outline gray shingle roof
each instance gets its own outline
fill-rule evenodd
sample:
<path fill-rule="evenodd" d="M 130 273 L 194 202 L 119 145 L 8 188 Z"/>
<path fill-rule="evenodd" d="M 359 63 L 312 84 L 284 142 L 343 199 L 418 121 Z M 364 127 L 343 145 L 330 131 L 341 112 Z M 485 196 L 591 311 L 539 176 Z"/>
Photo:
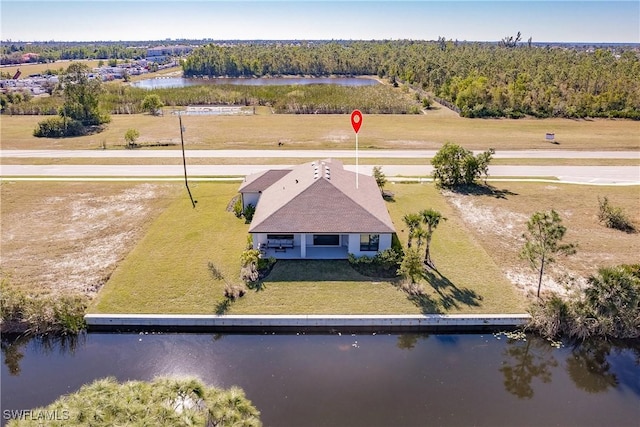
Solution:
<path fill-rule="evenodd" d="M 244 193 L 254 193 L 263 191 L 287 174 L 292 171 L 289 169 L 285 169 L 279 170 L 275 169 L 261 172 L 247 176 L 239 188 L 239 192 Z"/>
<path fill-rule="evenodd" d="M 249 232 L 290 233 L 394 233 L 394 227 L 379 189 L 373 177 L 359 174 L 359 188 L 356 190 L 355 173 L 344 170 L 342 163 L 335 160 L 323 160 L 299 165 L 268 187 L 263 190 L 250 227 Z"/>

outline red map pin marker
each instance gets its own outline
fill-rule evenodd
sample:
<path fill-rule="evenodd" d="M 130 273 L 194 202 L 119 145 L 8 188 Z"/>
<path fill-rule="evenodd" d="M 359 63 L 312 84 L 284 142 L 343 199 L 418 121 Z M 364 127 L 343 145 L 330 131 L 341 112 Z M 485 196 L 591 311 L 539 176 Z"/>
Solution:
<path fill-rule="evenodd" d="M 354 130 L 356 134 L 358 133 L 362 123 L 362 113 L 358 110 L 354 110 L 351 115 L 351 123 Z"/>

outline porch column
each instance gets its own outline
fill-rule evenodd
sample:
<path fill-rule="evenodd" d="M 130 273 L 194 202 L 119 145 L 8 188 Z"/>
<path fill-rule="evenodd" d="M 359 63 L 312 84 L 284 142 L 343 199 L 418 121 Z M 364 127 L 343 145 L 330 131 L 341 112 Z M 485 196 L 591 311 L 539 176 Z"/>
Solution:
<path fill-rule="evenodd" d="M 301 233 L 300 236 L 300 244 L 301 258 L 306 258 L 306 233 Z"/>

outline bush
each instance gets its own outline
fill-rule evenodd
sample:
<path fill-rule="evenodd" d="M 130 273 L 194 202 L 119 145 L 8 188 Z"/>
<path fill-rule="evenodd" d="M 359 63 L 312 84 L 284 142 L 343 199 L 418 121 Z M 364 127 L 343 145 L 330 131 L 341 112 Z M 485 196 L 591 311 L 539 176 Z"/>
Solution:
<path fill-rule="evenodd" d="M 378 277 L 389 278 L 396 277 L 399 266 L 402 259 L 402 253 L 392 248 L 380 252 L 372 257 L 366 256 L 356 257 L 352 254 L 350 254 L 348 259 L 351 266 L 362 275 L 373 277 Z"/>
<path fill-rule="evenodd" d="M 240 276 L 243 281 L 248 284 L 257 282 L 268 274 L 275 263 L 276 259 L 272 257 L 265 259 L 261 257 L 261 252 L 258 250 L 251 247 L 242 252 L 241 257 L 241 271 Z"/>
<path fill-rule="evenodd" d="M 633 224 L 623 211 L 622 208 L 610 205 L 607 197 L 601 198 L 603 199 L 598 198 L 599 204 L 598 220 L 606 226 L 606 227 L 630 233 L 635 231 Z"/>
<path fill-rule="evenodd" d="M 243 214 L 243 206 L 241 197 L 236 197 L 235 201 L 233 205 L 233 211 L 235 215 L 237 218 L 241 218 Z"/>
<path fill-rule="evenodd" d="M 64 137 L 81 136 L 85 134 L 86 130 L 82 124 L 82 123 L 76 120 L 60 117 L 54 117 L 40 121 L 33 132 L 33 136 L 40 137 L 59 138 Z"/>
<path fill-rule="evenodd" d="M 573 338 L 585 339 L 594 336 L 617 338 L 640 338 L 640 265 L 623 265 L 614 267 L 601 268 L 596 275 L 589 276 L 587 286 L 581 293 L 566 301 L 554 294 L 547 298 L 534 302 L 530 308 L 531 319 L 528 326 L 544 336 L 552 338 L 563 335 Z"/>
<path fill-rule="evenodd" d="M 237 284 L 225 283 L 224 296 L 229 299 L 234 300 L 243 296 L 246 292 L 246 287 L 243 285 L 239 285 Z"/>
<path fill-rule="evenodd" d="M 247 223 L 250 223 L 252 220 L 253 216 L 255 212 L 255 206 L 251 204 L 248 204 L 245 208 L 243 214 Z"/>

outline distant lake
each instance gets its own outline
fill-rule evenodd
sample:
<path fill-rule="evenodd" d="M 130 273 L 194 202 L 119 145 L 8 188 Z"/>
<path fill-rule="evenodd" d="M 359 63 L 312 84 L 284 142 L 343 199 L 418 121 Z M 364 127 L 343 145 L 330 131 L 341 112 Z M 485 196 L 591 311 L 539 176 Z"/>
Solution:
<path fill-rule="evenodd" d="M 343 86 L 370 86 L 380 84 L 377 80 L 369 78 L 355 77 L 277 77 L 267 78 L 263 77 L 259 78 L 223 78 L 201 79 L 191 79 L 179 77 L 168 77 L 166 78 L 160 78 L 146 79 L 131 83 L 132 86 L 148 89 L 157 89 L 193 86 L 207 84 L 230 85 L 247 85 L 252 86 L 275 85 L 296 85 L 329 84 Z"/>

